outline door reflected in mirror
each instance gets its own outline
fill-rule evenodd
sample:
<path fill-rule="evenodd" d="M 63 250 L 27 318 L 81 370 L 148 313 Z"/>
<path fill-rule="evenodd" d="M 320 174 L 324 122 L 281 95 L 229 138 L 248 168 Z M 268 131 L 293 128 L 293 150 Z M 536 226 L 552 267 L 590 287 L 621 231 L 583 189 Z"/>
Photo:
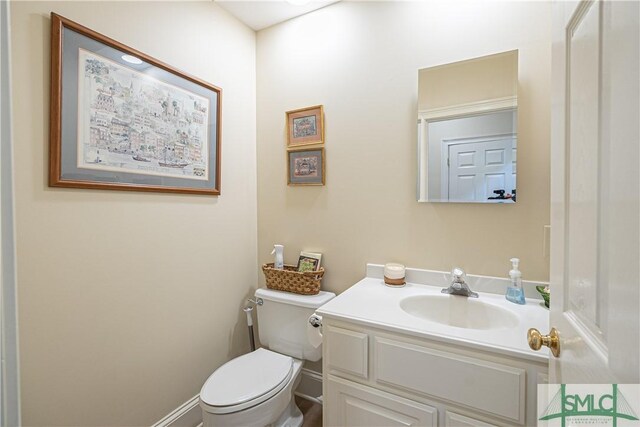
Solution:
<path fill-rule="evenodd" d="M 516 182 L 518 54 L 516 50 L 473 59 L 419 70 L 418 107 L 418 202 L 507 203 L 515 203 L 517 198 Z"/>

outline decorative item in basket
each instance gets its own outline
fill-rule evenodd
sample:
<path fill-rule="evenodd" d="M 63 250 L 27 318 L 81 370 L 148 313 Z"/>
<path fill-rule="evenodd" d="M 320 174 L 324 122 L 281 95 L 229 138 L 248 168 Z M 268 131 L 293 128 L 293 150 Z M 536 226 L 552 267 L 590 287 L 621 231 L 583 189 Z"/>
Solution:
<path fill-rule="evenodd" d="M 324 274 L 324 267 L 316 271 L 301 272 L 297 271 L 297 266 L 288 265 L 284 265 L 284 269 L 275 269 L 272 262 L 267 264 L 263 264 L 262 269 L 265 276 L 267 288 L 271 289 L 307 295 L 314 295 L 319 293 L 322 278 Z"/>
<path fill-rule="evenodd" d="M 310 271 L 316 271 L 320 269 L 321 265 L 322 254 L 319 253 L 307 252 L 302 251 L 300 254 L 297 267 L 297 271 L 303 272 Z"/>

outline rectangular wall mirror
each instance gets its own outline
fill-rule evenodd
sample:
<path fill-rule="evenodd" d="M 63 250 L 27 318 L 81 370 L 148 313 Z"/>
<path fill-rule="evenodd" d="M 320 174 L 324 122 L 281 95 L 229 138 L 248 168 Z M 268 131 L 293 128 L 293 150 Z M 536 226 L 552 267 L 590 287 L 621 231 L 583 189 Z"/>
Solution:
<path fill-rule="evenodd" d="M 418 181 L 417 194 L 419 202 L 508 203 L 516 203 L 517 103 L 518 69 L 518 52 L 516 50 L 419 70 L 418 105 Z"/>

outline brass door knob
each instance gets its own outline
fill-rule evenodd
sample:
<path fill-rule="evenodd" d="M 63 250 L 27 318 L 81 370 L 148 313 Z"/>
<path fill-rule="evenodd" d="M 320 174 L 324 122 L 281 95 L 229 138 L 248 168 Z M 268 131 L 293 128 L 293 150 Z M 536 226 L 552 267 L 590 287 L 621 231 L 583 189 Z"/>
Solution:
<path fill-rule="evenodd" d="M 528 344 L 532 350 L 538 351 L 542 346 L 546 346 L 550 349 L 552 354 L 556 357 L 559 357 L 560 353 L 560 342 L 559 335 L 558 331 L 553 327 L 548 335 L 543 335 L 535 328 L 530 328 L 527 333 Z"/>

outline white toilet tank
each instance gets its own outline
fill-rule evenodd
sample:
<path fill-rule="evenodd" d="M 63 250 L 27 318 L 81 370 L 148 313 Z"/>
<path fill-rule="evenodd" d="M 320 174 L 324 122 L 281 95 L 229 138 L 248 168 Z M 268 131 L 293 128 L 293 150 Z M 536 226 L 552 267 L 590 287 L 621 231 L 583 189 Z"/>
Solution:
<path fill-rule="evenodd" d="M 313 347 L 308 340 L 307 331 L 308 318 L 314 313 L 316 309 L 335 297 L 334 293 L 321 291 L 316 295 L 303 295 L 261 288 L 256 291 L 255 296 L 263 300 L 263 304 L 257 306 L 258 327 L 260 343 L 271 350 L 283 354 L 302 360 L 319 361 L 322 356 L 322 346 Z"/>

